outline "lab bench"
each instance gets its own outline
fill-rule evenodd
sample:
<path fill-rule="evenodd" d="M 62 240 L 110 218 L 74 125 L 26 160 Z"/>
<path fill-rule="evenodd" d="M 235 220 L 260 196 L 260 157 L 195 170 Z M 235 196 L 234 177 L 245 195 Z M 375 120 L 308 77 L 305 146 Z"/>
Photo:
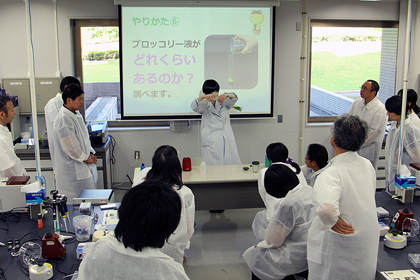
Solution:
<path fill-rule="evenodd" d="M 381 237 L 379 245 L 378 256 L 377 271 L 382 271 L 405 270 L 412 269 L 419 273 L 420 273 L 420 268 L 416 268 L 408 261 L 408 254 L 419 253 L 420 251 L 420 237 L 415 237 L 409 238 L 406 248 L 400 249 L 391 249 L 385 246 L 384 237 Z M 395 199 L 392 199 L 388 193 L 384 192 L 378 192 L 375 194 L 376 204 L 377 207 L 382 207 L 389 212 L 390 218 L 379 219 L 388 225 L 390 221 L 397 211 L 397 210 L 407 208 L 414 214 L 414 219 L 420 220 L 420 202 L 416 201 L 411 204 L 405 205 Z M 377 279 L 384 279 L 379 277 L 377 272 Z"/>
<path fill-rule="evenodd" d="M 258 173 L 255 173 L 250 170 L 244 170 L 243 167 L 248 165 L 243 165 L 207 165 L 205 173 L 201 173 L 199 169 L 194 168 L 190 171 L 182 171 L 182 177 L 183 183 L 190 188 L 194 195 L 195 199 L 195 210 L 201 210 L 235 209 L 248 208 L 260 208 L 265 206 L 258 191 Z M 135 169 L 134 178 L 140 172 L 140 168 Z"/>
<path fill-rule="evenodd" d="M 110 149 L 111 141 L 111 136 L 109 136 L 104 144 L 96 144 L 92 145 L 93 149 L 96 151 L 98 175 L 98 182 L 97 184 L 98 188 L 103 188 L 107 189 L 112 187 L 111 158 L 111 153 Z M 55 181 L 51 158 L 48 146 L 40 145 L 40 151 L 41 173 L 45 178 L 47 182 L 47 193 L 56 188 L 55 187 Z M 22 165 L 27 170 L 27 175 L 31 177 L 33 182 L 36 175 L 37 176 L 36 168 L 35 151 L 34 147 L 32 146 L 26 150 L 15 149 L 16 155 L 20 158 Z"/>

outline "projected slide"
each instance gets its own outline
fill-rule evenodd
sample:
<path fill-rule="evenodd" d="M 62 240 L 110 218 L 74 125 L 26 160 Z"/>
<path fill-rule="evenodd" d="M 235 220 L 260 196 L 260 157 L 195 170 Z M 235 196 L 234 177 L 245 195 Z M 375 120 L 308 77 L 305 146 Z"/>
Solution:
<path fill-rule="evenodd" d="M 244 116 L 251 115 L 267 115 L 271 113 L 272 83 L 272 10 L 268 8 L 183 8 L 121 7 L 122 79 L 123 118 L 185 118 L 197 116 L 190 108 L 191 101 L 198 97 L 203 83 L 207 79 L 214 79 L 221 85 L 220 93 L 235 92 L 240 100 L 236 103 L 244 109 L 240 112 L 232 109 L 231 113 Z"/>

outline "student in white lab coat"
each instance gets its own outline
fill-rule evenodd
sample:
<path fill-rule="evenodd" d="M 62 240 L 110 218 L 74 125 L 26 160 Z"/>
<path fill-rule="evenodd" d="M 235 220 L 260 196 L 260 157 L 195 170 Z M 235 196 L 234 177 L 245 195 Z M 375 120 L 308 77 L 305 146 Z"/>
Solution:
<path fill-rule="evenodd" d="M 232 165 L 241 164 L 232 128 L 230 122 L 229 109 L 237 102 L 238 98 L 235 93 L 225 93 L 219 96 L 220 85 L 214 80 L 206 80 L 203 85 L 202 92 L 206 95 L 196 98 L 191 104 L 191 109 L 196 112 L 202 115 L 201 130 L 201 154 L 206 165 Z"/>
<path fill-rule="evenodd" d="M 407 102 L 409 109 L 409 111 L 407 111 L 408 118 L 409 118 L 411 123 L 417 127 L 419 130 L 420 128 L 420 119 L 418 116 L 419 112 L 420 114 L 420 109 L 417 105 L 417 101 L 418 97 L 416 91 L 413 89 L 407 89 Z M 403 93 L 403 89 L 400 89 L 397 95 L 402 97 Z"/>
<path fill-rule="evenodd" d="M 351 280 L 358 279 L 371 280 L 375 278 L 379 240 L 379 232 L 375 201 L 376 179 L 375 171 L 370 161 L 360 156 L 357 152 L 363 144 L 368 134 L 368 127 L 366 123 L 354 115 L 343 115 L 335 121 L 331 138 L 331 144 L 334 148 L 336 156 L 332 159 L 328 168 L 318 176 L 314 186 L 312 198 L 317 215 L 312 222 L 308 234 L 307 253 L 309 272 L 309 280 L 321 280 L 330 279 Z"/>
<path fill-rule="evenodd" d="M 141 280 L 158 279 L 167 279 L 182 280 L 189 279 L 184 270 L 183 266 L 159 250 L 177 227 L 180 220 L 181 208 L 181 201 L 179 196 L 173 189 L 171 185 L 160 181 L 149 180 L 129 190 L 124 196 L 118 211 L 119 221 L 115 229 L 115 237 L 104 238 L 95 243 L 84 258 L 80 265 L 78 280 L 93 280 L 112 279 L 116 280 L 137 279 Z"/>
<path fill-rule="evenodd" d="M 20 159 L 16 156 L 13 144 L 12 136 L 10 130 L 6 125 L 11 123 L 16 113 L 12 102 L 9 96 L 4 95 L 0 95 L 0 160 L 0 177 L 21 176 L 25 174 L 26 170 L 22 167 Z"/>
<path fill-rule="evenodd" d="M 314 143 L 309 145 L 307 151 L 305 158 L 305 164 L 300 167 L 305 178 L 308 184 L 312 187 L 314 186 L 317 177 L 327 168 L 328 162 L 328 153 L 325 147 L 322 145 Z"/>
<path fill-rule="evenodd" d="M 173 188 L 180 196 L 182 205 L 181 210 L 181 218 L 178 226 L 161 249 L 161 251 L 172 257 L 176 261 L 182 264 L 184 256 L 184 251 L 189 248 L 191 238 L 194 231 L 195 205 L 194 196 L 190 188 L 182 184 L 182 170 L 177 151 L 174 147 L 167 145 L 162 145 L 155 152 L 152 161 L 152 167 L 141 181 L 158 180 L 170 184 Z"/>
<path fill-rule="evenodd" d="M 275 197 L 267 193 L 265 185 L 265 173 L 267 170 L 267 168 L 263 168 L 259 173 L 258 184 L 258 189 L 261 197 L 266 207 L 266 210 L 263 210 L 257 213 L 253 221 L 252 227 L 254 234 L 258 241 L 264 240 L 265 236 L 265 230 L 271 218 L 274 214 L 275 210 L 275 206 L 281 198 Z M 267 146 L 266 151 L 267 158 L 271 164 L 282 164 L 288 167 L 297 174 L 299 180 L 302 184 L 306 184 L 306 181 L 300 169 L 299 165 L 294 162 L 289 156 L 288 149 L 282 142 L 271 143 L 271 144 Z"/>
<path fill-rule="evenodd" d="M 80 81 L 76 78 L 72 76 L 66 76 L 61 80 L 60 87 L 60 92 L 56 94 L 56 96 L 50 99 L 47 103 L 44 108 L 45 115 L 46 127 L 48 135 L 52 137 L 55 133 L 54 128 L 54 123 L 57 116 L 60 110 L 63 106 L 63 102 L 62 93 L 66 86 L 72 83 L 76 84 L 80 86 Z M 53 168 L 55 170 L 55 141 L 49 141 L 48 147 L 50 152 Z"/>
<path fill-rule="evenodd" d="M 368 80 L 361 86 L 360 93 L 360 97 L 354 101 L 349 110 L 348 114 L 356 115 L 367 123 L 369 130 L 368 135 L 364 143 L 358 152 L 363 157 L 370 160 L 376 171 L 379 154 L 383 142 L 387 121 L 386 111 L 383 103 L 378 99 L 377 94 L 379 90 L 379 84 L 373 80 Z"/>
<path fill-rule="evenodd" d="M 252 279 L 276 280 L 281 279 L 295 279 L 292 275 L 304 272 L 308 269 L 306 257 L 307 251 L 306 247 L 308 231 L 312 221 L 316 214 L 311 198 L 312 194 L 312 188 L 308 186 L 305 182 L 301 183 L 295 173 L 289 168 L 284 165 L 278 164 L 274 164 L 269 167 L 265 176 L 265 185 L 268 193 L 275 197 L 285 197 L 279 201 L 274 214 L 269 223 L 265 232 L 264 240 L 246 250 L 243 256 L 253 274 Z"/>
<path fill-rule="evenodd" d="M 67 196 L 70 202 L 74 197 L 78 197 L 83 189 L 93 189 L 97 178 L 96 161 L 96 156 L 91 153 L 91 145 L 87 128 L 82 115 L 80 114 L 79 110 L 83 104 L 83 91 L 79 85 L 75 84 L 70 84 L 64 90 L 62 95 L 64 103 L 57 116 L 54 125 L 55 134 L 49 136 L 49 142 L 54 140 L 55 152 L 54 154 L 56 186 L 59 193 Z"/>
<path fill-rule="evenodd" d="M 388 114 L 389 120 L 393 122 L 386 138 L 385 155 L 385 162 L 386 184 L 390 190 L 394 190 L 394 186 L 393 182 L 397 171 L 398 156 L 399 150 L 401 129 L 400 124 L 402 118 L 401 114 L 402 102 L 402 98 L 396 95 L 389 98 L 385 104 Z M 409 163 L 416 163 L 420 162 L 420 130 L 412 123 L 412 119 L 409 117 L 405 119 L 403 148 L 402 159 L 402 165 L 406 165 L 408 169 Z M 409 106 L 407 103 L 406 112 L 409 112 Z"/>

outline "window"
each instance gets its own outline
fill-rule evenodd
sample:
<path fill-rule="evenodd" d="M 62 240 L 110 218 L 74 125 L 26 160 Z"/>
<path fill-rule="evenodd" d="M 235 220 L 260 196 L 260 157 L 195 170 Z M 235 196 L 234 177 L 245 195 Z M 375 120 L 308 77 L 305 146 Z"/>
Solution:
<path fill-rule="evenodd" d="M 308 122 L 333 122 L 336 116 L 348 112 L 353 101 L 360 96 L 360 86 L 368 79 L 376 80 L 380 86 L 378 97 L 384 104 L 386 99 L 395 94 L 396 65 L 398 36 L 398 22 L 360 21 L 339 21 L 311 20 L 310 60 L 308 111 Z"/>
<path fill-rule="evenodd" d="M 74 20 L 73 24 L 74 28 L 75 70 L 76 76 L 81 80 L 85 93 L 84 97 L 85 117 L 86 121 L 102 120 L 113 120 L 120 119 L 120 74 L 119 59 L 120 55 L 119 50 L 119 29 L 117 20 Z"/>

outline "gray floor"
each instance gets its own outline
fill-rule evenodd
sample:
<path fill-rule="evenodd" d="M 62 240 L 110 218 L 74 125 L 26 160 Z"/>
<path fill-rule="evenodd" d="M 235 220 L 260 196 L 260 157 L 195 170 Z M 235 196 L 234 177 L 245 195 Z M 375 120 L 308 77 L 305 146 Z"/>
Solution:
<path fill-rule="evenodd" d="M 191 240 L 191 244 L 190 249 L 185 252 L 187 259 L 184 265 L 185 271 L 191 280 L 206 280 L 215 279 L 222 280 L 251 279 L 251 272 L 242 257 L 243 252 L 248 248 L 256 244 L 256 241 L 251 228 L 252 221 L 256 213 L 263 209 L 239 209 L 235 210 L 226 210 L 220 214 L 211 213 L 208 211 L 196 211 L 196 222 L 195 231 Z"/>
<path fill-rule="evenodd" d="M 195 216 L 195 230 L 191 240 L 190 249 L 184 251 L 187 259 L 184 265 L 185 271 L 191 280 L 242 280 L 251 279 L 251 273 L 242 257 L 243 252 L 248 248 L 255 245 L 256 241 L 251 228 L 251 225 L 255 215 L 262 208 L 246 209 L 225 210 L 222 214 L 211 213 L 208 211 L 196 211 Z M 115 190 L 115 198 L 116 202 L 120 202 L 125 192 L 124 190 Z"/>

